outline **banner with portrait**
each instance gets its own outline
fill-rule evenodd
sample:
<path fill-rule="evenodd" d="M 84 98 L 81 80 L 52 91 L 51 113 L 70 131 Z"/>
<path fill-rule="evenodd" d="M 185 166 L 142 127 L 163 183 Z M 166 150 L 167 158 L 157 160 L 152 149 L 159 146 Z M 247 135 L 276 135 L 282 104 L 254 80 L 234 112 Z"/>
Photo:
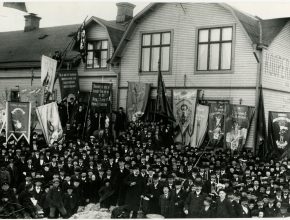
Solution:
<path fill-rule="evenodd" d="M 271 147 L 273 150 L 272 155 L 276 158 L 280 158 L 286 156 L 288 157 L 289 153 L 290 141 L 290 112 L 274 112 L 270 111 L 269 114 L 268 127 L 269 143 Z"/>
<path fill-rule="evenodd" d="M 173 93 L 173 110 L 174 116 L 176 120 L 177 125 L 180 127 L 181 135 L 184 136 L 186 131 L 190 136 L 192 136 L 193 132 L 194 119 L 196 104 L 197 97 L 198 91 L 196 90 L 188 90 L 176 91 L 176 89 Z"/>
<path fill-rule="evenodd" d="M 62 70 L 58 73 L 59 79 L 60 88 L 61 94 L 61 98 L 64 99 L 68 99 L 72 98 L 76 99 L 77 96 L 79 91 L 79 83 L 78 74 L 77 70 Z"/>
<path fill-rule="evenodd" d="M 197 147 L 197 148 L 201 146 L 204 140 L 205 136 L 207 132 L 208 123 L 209 107 L 210 106 L 202 105 L 198 104 L 196 108 L 196 113 L 194 131 L 192 136 L 190 140 L 190 146 L 193 147 Z"/>
<path fill-rule="evenodd" d="M 128 82 L 127 102 L 127 110 L 128 120 L 130 121 L 134 121 L 138 118 L 142 117 L 145 112 L 147 105 L 149 97 L 151 85 L 150 83 L 129 82 Z"/>
<path fill-rule="evenodd" d="M 222 143 L 225 133 L 225 118 L 227 114 L 228 106 L 228 104 L 224 103 L 210 103 L 209 108 L 209 114 L 208 131 L 210 143 L 213 145 L 224 144 Z"/>
<path fill-rule="evenodd" d="M 92 83 L 91 100 L 91 109 L 96 112 L 105 112 L 107 113 L 111 112 L 111 102 L 112 84 L 110 83 Z"/>
<path fill-rule="evenodd" d="M 244 146 L 246 142 L 248 135 L 250 126 L 254 113 L 254 108 L 249 106 L 235 105 L 230 104 L 228 114 L 226 118 L 225 124 L 226 140 L 226 146 L 233 151 L 240 151 Z"/>
<path fill-rule="evenodd" d="M 57 106 L 58 105 L 54 102 L 48 104 L 40 106 L 36 108 L 37 115 L 44 135 L 46 140 L 47 144 L 51 144 L 56 141 L 57 142 L 61 141 L 63 137 L 63 130 L 62 128 Z"/>
<path fill-rule="evenodd" d="M 29 144 L 30 142 L 30 132 L 31 112 L 31 104 L 28 102 L 6 102 L 6 133 L 7 141 L 12 137 L 17 141 L 19 141 L 23 136 L 27 141 Z"/>
<path fill-rule="evenodd" d="M 48 92 L 52 93 L 53 91 L 55 81 L 57 64 L 57 60 L 55 60 L 49 57 L 42 55 L 41 64 L 41 80 L 42 86 L 44 86 Z"/>
<path fill-rule="evenodd" d="M 4 128 L 6 124 L 6 100 L 3 96 L 3 98 L 0 97 L 0 134 Z"/>

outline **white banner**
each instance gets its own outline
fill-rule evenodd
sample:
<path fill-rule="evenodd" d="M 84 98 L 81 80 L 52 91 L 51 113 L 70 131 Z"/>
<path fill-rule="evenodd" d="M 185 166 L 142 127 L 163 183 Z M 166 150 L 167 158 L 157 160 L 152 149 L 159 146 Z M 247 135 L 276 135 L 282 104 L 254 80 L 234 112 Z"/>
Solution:
<path fill-rule="evenodd" d="M 48 92 L 52 93 L 54 85 L 56 73 L 57 63 L 57 61 L 49 57 L 43 55 L 42 57 L 41 64 L 41 81 L 43 86 L 46 87 Z"/>

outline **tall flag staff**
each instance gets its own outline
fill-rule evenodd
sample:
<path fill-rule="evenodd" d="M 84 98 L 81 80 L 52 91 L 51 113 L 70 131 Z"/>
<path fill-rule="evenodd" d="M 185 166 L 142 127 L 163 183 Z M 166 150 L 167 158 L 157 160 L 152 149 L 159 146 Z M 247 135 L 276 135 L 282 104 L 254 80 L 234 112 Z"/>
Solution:
<path fill-rule="evenodd" d="M 87 107 L 86 111 L 84 124 L 82 134 L 82 138 L 84 138 L 84 134 L 87 126 L 85 125 L 87 125 L 88 115 L 89 109 L 91 106 L 91 100 L 93 87 L 90 93 L 87 105 Z"/>

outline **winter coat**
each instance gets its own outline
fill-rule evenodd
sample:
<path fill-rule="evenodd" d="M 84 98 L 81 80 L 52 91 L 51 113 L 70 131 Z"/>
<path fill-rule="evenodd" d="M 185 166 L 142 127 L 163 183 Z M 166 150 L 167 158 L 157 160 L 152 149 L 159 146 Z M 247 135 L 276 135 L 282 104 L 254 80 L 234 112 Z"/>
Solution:
<path fill-rule="evenodd" d="M 64 207 L 63 198 L 64 200 L 64 195 L 61 189 L 60 188 L 56 188 L 55 187 L 51 188 L 48 192 L 48 194 L 46 198 L 47 198 L 48 204 L 50 208 L 58 208 L 58 209 L 62 207 Z"/>

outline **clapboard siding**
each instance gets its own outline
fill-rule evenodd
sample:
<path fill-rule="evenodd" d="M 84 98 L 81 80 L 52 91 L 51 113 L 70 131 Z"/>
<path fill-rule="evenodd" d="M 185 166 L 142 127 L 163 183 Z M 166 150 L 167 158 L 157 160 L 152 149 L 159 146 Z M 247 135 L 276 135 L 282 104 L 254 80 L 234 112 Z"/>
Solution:
<path fill-rule="evenodd" d="M 290 60 L 290 22 L 288 22 L 283 29 L 273 41 L 268 48 L 265 53 L 282 58 L 283 59 L 287 59 L 288 61 L 284 60 L 284 65 L 287 61 L 289 65 Z M 285 71 L 285 64 L 283 70 L 279 63 L 275 62 L 270 64 L 275 64 L 277 65 L 275 70 L 270 72 L 265 70 L 265 64 L 263 70 L 263 87 L 268 88 L 281 90 L 285 91 L 290 92 L 290 75 L 286 78 L 285 75 L 281 74 L 282 70 Z M 264 65 L 266 61 L 266 56 L 264 59 Z"/>
<path fill-rule="evenodd" d="M 87 29 L 87 35 L 88 39 L 108 39 L 108 37 L 106 29 L 102 26 L 97 23 L 94 23 L 94 22 L 90 24 Z"/>
<path fill-rule="evenodd" d="M 171 74 L 164 73 L 163 77 L 166 85 L 171 87 L 184 85 L 184 75 L 186 75 L 186 86 L 238 86 L 245 85 L 250 86 L 255 86 L 256 81 L 257 65 L 253 52 L 251 43 L 248 37 L 239 24 L 229 11 L 216 4 L 202 3 L 183 3 L 184 11 L 179 4 L 171 3 L 167 3 L 159 6 L 141 20 L 134 32 L 122 55 L 121 66 L 121 86 L 126 86 L 127 81 L 139 81 L 149 82 L 156 86 L 157 78 L 157 74 L 146 75 L 138 73 L 139 66 L 141 33 L 146 32 L 166 30 L 172 30 L 172 43 Z M 233 74 L 195 74 L 196 56 L 196 32 L 198 27 L 211 26 L 222 26 L 224 25 L 234 25 L 235 29 L 234 60 L 234 68 Z"/>

